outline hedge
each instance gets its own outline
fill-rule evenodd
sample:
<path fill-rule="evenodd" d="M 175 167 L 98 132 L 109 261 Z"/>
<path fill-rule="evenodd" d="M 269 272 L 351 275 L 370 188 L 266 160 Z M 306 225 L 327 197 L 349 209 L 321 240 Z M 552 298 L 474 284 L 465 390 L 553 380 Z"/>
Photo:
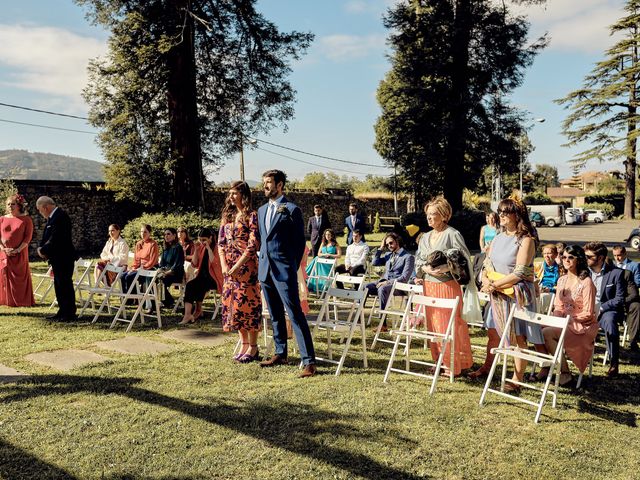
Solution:
<path fill-rule="evenodd" d="M 147 224 L 152 227 L 151 235 L 161 246 L 163 243 L 163 233 L 166 228 L 170 227 L 177 228 L 181 226 L 186 227 L 191 239 L 198 235 L 199 230 L 205 227 L 218 229 L 220 223 L 219 219 L 194 213 L 154 213 L 152 214 L 146 213 L 132 220 L 123 228 L 122 235 L 132 247 L 140 238 L 140 229 L 142 225 Z"/>

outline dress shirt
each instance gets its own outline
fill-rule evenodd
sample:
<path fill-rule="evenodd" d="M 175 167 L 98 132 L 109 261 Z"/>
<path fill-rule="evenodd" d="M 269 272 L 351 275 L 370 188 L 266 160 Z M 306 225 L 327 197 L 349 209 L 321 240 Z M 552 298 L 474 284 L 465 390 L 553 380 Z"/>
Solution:
<path fill-rule="evenodd" d="M 369 246 L 362 240 L 358 243 L 353 243 L 348 246 L 346 250 L 345 259 L 345 266 L 348 268 L 359 265 L 366 265 L 366 260 L 369 253 Z"/>
<path fill-rule="evenodd" d="M 590 269 L 591 278 L 596 288 L 596 292 L 595 301 L 597 309 L 598 310 L 601 302 L 602 286 L 603 276 L 604 264 L 602 269 L 597 273 Z"/>
<path fill-rule="evenodd" d="M 127 243 L 122 237 L 118 237 L 115 241 L 109 237 L 100 255 L 101 260 L 106 261 L 117 267 L 122 265 L 126 265 L 128 261 L 129 248 Z"/>

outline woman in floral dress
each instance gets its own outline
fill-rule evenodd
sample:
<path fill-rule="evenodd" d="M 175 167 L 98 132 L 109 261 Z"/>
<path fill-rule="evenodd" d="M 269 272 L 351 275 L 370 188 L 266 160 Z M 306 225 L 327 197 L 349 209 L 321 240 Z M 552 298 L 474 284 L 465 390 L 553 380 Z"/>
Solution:
<path fill-rule="evenodd" d="M 257 340 L 261 325 L 262 311 L 260 289 L 258 279 L 258 261 L 257 252 L 259 248 L 257 212 L 252 208 L 251 190 L 246 182 L 236 181 L 231 186 L 223 209 L 218 246 L 224 280 L 222 292 L 223 310 L 223 330 L 228 331 L 238 331 L 242 345 L 240 352 L 233 358 L 240 363 L 249 363 L 259 359 Z"/>

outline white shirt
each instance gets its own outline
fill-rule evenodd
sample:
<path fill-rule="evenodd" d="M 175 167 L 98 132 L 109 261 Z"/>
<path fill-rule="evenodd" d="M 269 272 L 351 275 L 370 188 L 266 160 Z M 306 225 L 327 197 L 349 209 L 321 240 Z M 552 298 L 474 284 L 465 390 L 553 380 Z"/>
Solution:
<path fill-rule="evenodd" d="M 592 280 L 596 288 L 595 302 L 596 306 L 596 313 L 599 309 L 601 301 L 602 287 L 604 264 L 602 269 L 597 273 L 590 269 L 589 269 Z"/>
<path fill-rule="evenodd" d="M 128 261 L 129 247 L 125 240 L 121 236 L 114 242 L 110 237 L 107 241 L 100 255 L 101 260 L 107 261 L 117 267 L 123 265 L 127 265 Z"/>
<path fill-rule="evenodd" d="M 346 250 L 345 259 L 345 266 L 348 268 L 359 265 L 366 265 L 366 260 L 369 253 L 369 246 L 362 240 L 358 243 L 353 243 L 348 246 Z"/>

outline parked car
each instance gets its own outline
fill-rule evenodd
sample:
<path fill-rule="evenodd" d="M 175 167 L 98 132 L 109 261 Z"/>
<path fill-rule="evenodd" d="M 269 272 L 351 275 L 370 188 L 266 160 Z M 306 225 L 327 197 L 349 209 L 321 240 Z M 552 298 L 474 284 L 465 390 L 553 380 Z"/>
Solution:
<path fill-rule="evenodd" d="M 640 249 L 640 228 L 634 228 L 630 233 L 627 239 L 624 240 L 628 245 L 630 247 L 637 250 Z"/>
<path fill-rule="evenodd" d="M 606 214 L 601 210 L 586 210 L 585 213 L 587 215 L 587 219 L 588 221 L 592 221 L 596 223 L 601 223 L 607 219 L 608 218 Z"/>
<path fill-rule="evenodd" d="M 529 205 L 528 207 L 530 211 L 534 211 L 540 213 L 544 217 L 546 225 L 550 227 L 554 227 L 565 223 L 564 206 L 559 204 L 553 204 L 551 205 Z"/>
<path fill-rule="evenodd" d="M 572 225 L 580 223 L 575 213 L 570 209 L 566 209 L 565 212 L 565 223 L 568 225 Z"/>
<path fill-rule="evenodd" d="M 574 223 L 579 224 L 584 223 L 585 219 L 584 212 L 582 209 L 576 208 L 568 208 L 564 211 L 572 213 L 574 217 Z"/>
<path fill-rule="evenodd" d="M 539 212 L 535 211 L 530 211 L 529 216 L 531 222 L 533 226 L 538 227 L 540 227 L 546 223 L 544 216 Z"/>

